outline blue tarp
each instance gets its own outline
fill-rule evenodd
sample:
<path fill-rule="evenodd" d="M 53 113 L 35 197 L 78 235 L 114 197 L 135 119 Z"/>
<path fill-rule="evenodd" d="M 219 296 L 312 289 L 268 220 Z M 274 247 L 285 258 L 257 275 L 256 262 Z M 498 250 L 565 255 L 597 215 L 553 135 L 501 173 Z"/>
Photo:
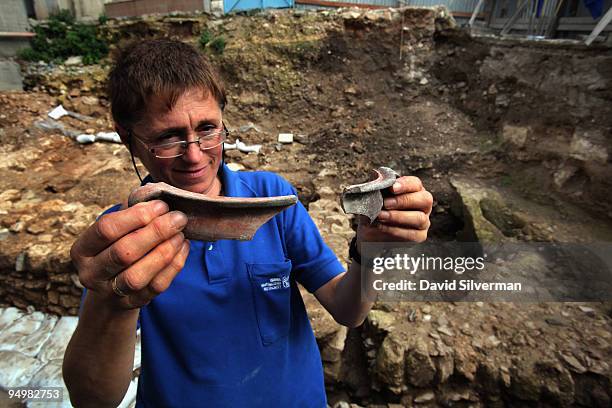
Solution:
<path fill-rule="evenodd" d="M 584 0 L 584 3 L 586 7 L 590 12 L 593 18 L 594 19 L 598 19 L 603 13 L 603 6 L 604 0 Z"/>
<path fill-rule="evenodd" d="M 294 0 L 224 0 L 224 12 L 227 13 L 234 11 L 241 11 L 254 9 L 277 8 L 284 8 L 293 7 Z"/>

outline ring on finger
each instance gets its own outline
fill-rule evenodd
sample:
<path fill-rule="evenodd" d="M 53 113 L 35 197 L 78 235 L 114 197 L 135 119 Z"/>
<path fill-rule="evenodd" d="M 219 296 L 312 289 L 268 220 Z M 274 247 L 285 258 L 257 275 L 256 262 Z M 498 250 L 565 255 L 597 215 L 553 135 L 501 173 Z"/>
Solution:
<path fill-rule="evenodd" d="M 118 275 L 117 275 L 112 279 L 111 284 L 111 286 L 113 291 L 117 296 L 122 297 L 126 297 L 127 295 L 120 289 L 119 288 L 117 282 Z"/>

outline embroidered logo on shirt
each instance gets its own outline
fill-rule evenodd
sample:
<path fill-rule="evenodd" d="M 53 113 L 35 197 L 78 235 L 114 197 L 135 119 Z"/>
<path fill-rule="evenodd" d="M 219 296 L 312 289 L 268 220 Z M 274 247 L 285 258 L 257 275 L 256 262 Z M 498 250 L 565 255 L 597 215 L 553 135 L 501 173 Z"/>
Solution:
<path fill-rule="evenodd" d="M 284 278 L 284 276 L 282 281 L 281 278 L 269 278 L 269 281 L 261 284 L 261 288 L 265 291 L 278 290 L 284 288 Z"/>
<path fill-rule="evenodd" d="M 290 287 L 290 276 L 283 276 L 280 278 L 276 278 L 278 277 L 271 278 L 266 282 L 260 284 L 261 288 L 265 291 L 277 290 L 282 289 L 286 289 Z"/>

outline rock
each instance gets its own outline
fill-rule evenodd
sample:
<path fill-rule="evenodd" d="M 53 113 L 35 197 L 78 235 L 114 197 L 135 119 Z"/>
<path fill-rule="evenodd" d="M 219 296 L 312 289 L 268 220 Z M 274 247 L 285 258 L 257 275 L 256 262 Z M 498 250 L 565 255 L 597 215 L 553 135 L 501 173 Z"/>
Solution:
<path fill-rule="evenodd" d="M 261 133 L 261 131 L 256 125 L 249 121 L 247 125 L 240 126 L 239 131 L 241 133 L 246 133 L 250 131 L 250 130 L 254 130 L 257 133 Z"/>
<path fill-rule="evenodd" d="M 331 189 L 332 188 L 328 186 L 324 186 L 322 187 L 317 189 L 317 195 L 318 193 L 321 198 L 331 199 L 335 199 L 337 195 L 337 193 Z"/>
<path fill-rule="evenodd" d="M 385 312 L 381 310 L 377 310 L 373 309 L 368 313 L 367 320 L 372 327 L 377 330 L 387 333 L 390 331 L 395 323 L 395 316 L 391 313 Z"/>
<path fill-rule="evenodd" d="M 256 170 L 259 166 L 259 158 L 257 153 L 252 152 L 250 153 L 249 153 L 245 156 L 243 156 L 242 161 L 243 166 L 247 169 Z"/>
<path fill-rule="evenodd" d="M 406 372 L 406 379 L 408 383 L 417 387 L 424 387 L 432 384 L 436 374 L 436 368 L 429 354 L 429 350 L 428 346 L 423 339 L 416 337 L 406 350 L 406 360 L 405 364 Z"/>
<path fill-rule="evenodd" d="M 480 200 L 480 205 L 483 216 L 507 237 L 515 236 L 526 224 L 526 221 L 518 214 L 514 212 L 502 201 L 501 201 L 497 195 L 491 195 Z"/>
<path fill-rule="evenodd" d="M 64 65 L 69 66 L 82 65 L 82 56 L 73 56 L 68 58 L 64 61 Z"/>
<path fill-rule="evenodd" d="M 298 135 L 294 135 L 294 139 L 296 142 L 304 145 L 308 144 L 308 140 L 309 140 L 308 136 L 303 134 L 296 134 Z"/>
<path fill-rule="evenodd" d="M 474 354 L 471 350 L 463 349 L 455 349 L 454 362 L 455 372 L 461 375 L 470 381 L 474 381 L 477 368 L 476 364 L 474 360 Z"/>
<path fill-rule="evenodd" d="M 99 103 L 99 98 L 92 96 L 82 96 L 73 100 L 71 108 L 80 114 L 88 116 L 92 116 L 96 114 L 101 113 L 102 109 Z"/>
<path fill-rule="evenodd" d="M 357 11 L 347 10 L 348 11 L 344 11 L 341 15 L 341 18 L 346 19 L 357 19 L 360 17 L 361 13 Z"/>
<path fill-rule="evenodd" d="M 523 148 L 525 145 L 529 131 L 529 128 L 525 127 L 515 126 L 507 124 L 503 126 L 502 137 L 504 141 L 519 148 Z"/>
<path fill-rule="evenodd" d="M 581 310 L 581 311 L 590 316 L 594 316 L 595 315 L 595 311 L 593 308 L 581 305 L 577 307 Z"/>
<path fill-rule="evenodd" d="M 469 389 L 464 389 L 461 391 L 448 391 L 443 394 L 442 399 L 446 404 L 448 406 L 452 406 L 461 401 L 465 401 L 478 400 L 473 397 Z"/>
<path fill-rule="evenodd" d="M 425 392 L 420 394 L 416 397 L 414 398 L 414 402 L 418 404 L 433 401 L 435 398 L 435 394 L 431 391 L 427 391 Z"/>
<path fill-rule="evenodd" d="M 451 337 L 455 335 L 453 331 L 447 326 L 441 326 L 437 328 L 437 331 L 441 333 Z"/>
<path fill-rule="evenodd" d="M 228 163 L 227 165 L 230 170 L 235 171 L 241 171 L 246 169 L 247 168 L 243 165 L 239 163 Z"/>
<path fill-rule="evenodd" d="M 606 145 L 606 138 L 601 130 L 582 129 L 578 128 L 574 133 L 570 146 L 570 157 L 589 163 L 590 162 L 601 164 L 603 165 L 607 163 L 609 154 Z"/>
<path fill-rule="evenodd" d="M 565 362 L 569 365 L 572 370 L 581 374 L 582 373 L 586 372 L 587 370 L 574 356 L 565 354 L 561 354 L 561 356 Z"/>
<path fill-rule="evenodd" d="M 565 186 L 566 182 L 572 178 L 578 171 L 580 167 L 567 163 L 563 163 L 555 172 L 553 175 L 553 182 L 556 188 L 560 190 Z"/>
<path fill-rule="evenodd" d="M 502 342 L 494 335 L 490 335 L 492 336 L 487 337 L 487 344 L 494 348 L 498 346 Z"/>
<path fill-rule="evenodd" d="M 403 340 L 391 333 L 384 340 L 377 354 L 374 371 L 375 378 L 392 392 L 400 395 L 404 381 L 404 374 L 405 370 L 404 361 L 404 350 Z"/>
<path fill-rule="evenodd" d="M 491 189 L 476 181 L 469 180 L 465 178 L 452 177 L 450 181 L 452 186 L 456 189 L 461 199 L 461 207 L 462 217 L 465 221 L 465 226 L 462 234 L 466 240 L 485 242 L 499 242 L 504 240 L 504 235 L 499 229 L 484 216 L 480 203 L 484 199 L 490 199 L 498 202 L 503 203 L 504 201 L 497 191 Z"/>
<path fill-rule="evenodd" d="M 500 94 L 502 95 L 497 95 L 495 99 L 495 106 L 502 108 L 505 108 L 509 106 L 510 102 L 510 98 L 508 95 Z"/>
<path fill-rule="evenodd" d="M 21 193 L 19 190 L 13 189 L 8 189 L 0 193 L 0 206 L 4 207 L 7 204 L 18 201 L 21 199 Z"/>

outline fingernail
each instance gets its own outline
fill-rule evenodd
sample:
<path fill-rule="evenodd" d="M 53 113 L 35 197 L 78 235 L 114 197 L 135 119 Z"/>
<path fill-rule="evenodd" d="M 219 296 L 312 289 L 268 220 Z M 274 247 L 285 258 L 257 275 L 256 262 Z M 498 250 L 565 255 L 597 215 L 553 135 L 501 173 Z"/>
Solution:
<path fill-rule="evenodd" d="M 174 211 L 171 213 L 171 217 L 170 221 L 173 227 L 178 228 L 176 229 L 184 227 L 187 223 L 187 218 L 185 214 L 179 211 Z"/>
<path fill-rule="evenodd" d="M 160 200 L 156 200 L 153 207 L 155 212 L 159 214 L 161 214 L 166 213 L 169 209 L 168 205 L 164 202 Z"/>
<path fill-rule="evenodd" d="M 386 211 L 381 211 L 378 216 L 377 219 L 380 220 L 384 220 L 382 221 L 389 219 L 390 213 Z"/>
<path fill-rule="evenodd" d="M 396 191 L 400 189 L 401 187 L 401 183 L 397 182 L 395 182 L 392 187 L 393 190 Z"/>
<path fill-rule="evenodd" d="M 394 208 L 397 206 L 397 199 L 392 197 L 391 198 L 387 198 L 384 200 L 384 204 L 385 208 L 389 209 L 393 209 Z"/>

